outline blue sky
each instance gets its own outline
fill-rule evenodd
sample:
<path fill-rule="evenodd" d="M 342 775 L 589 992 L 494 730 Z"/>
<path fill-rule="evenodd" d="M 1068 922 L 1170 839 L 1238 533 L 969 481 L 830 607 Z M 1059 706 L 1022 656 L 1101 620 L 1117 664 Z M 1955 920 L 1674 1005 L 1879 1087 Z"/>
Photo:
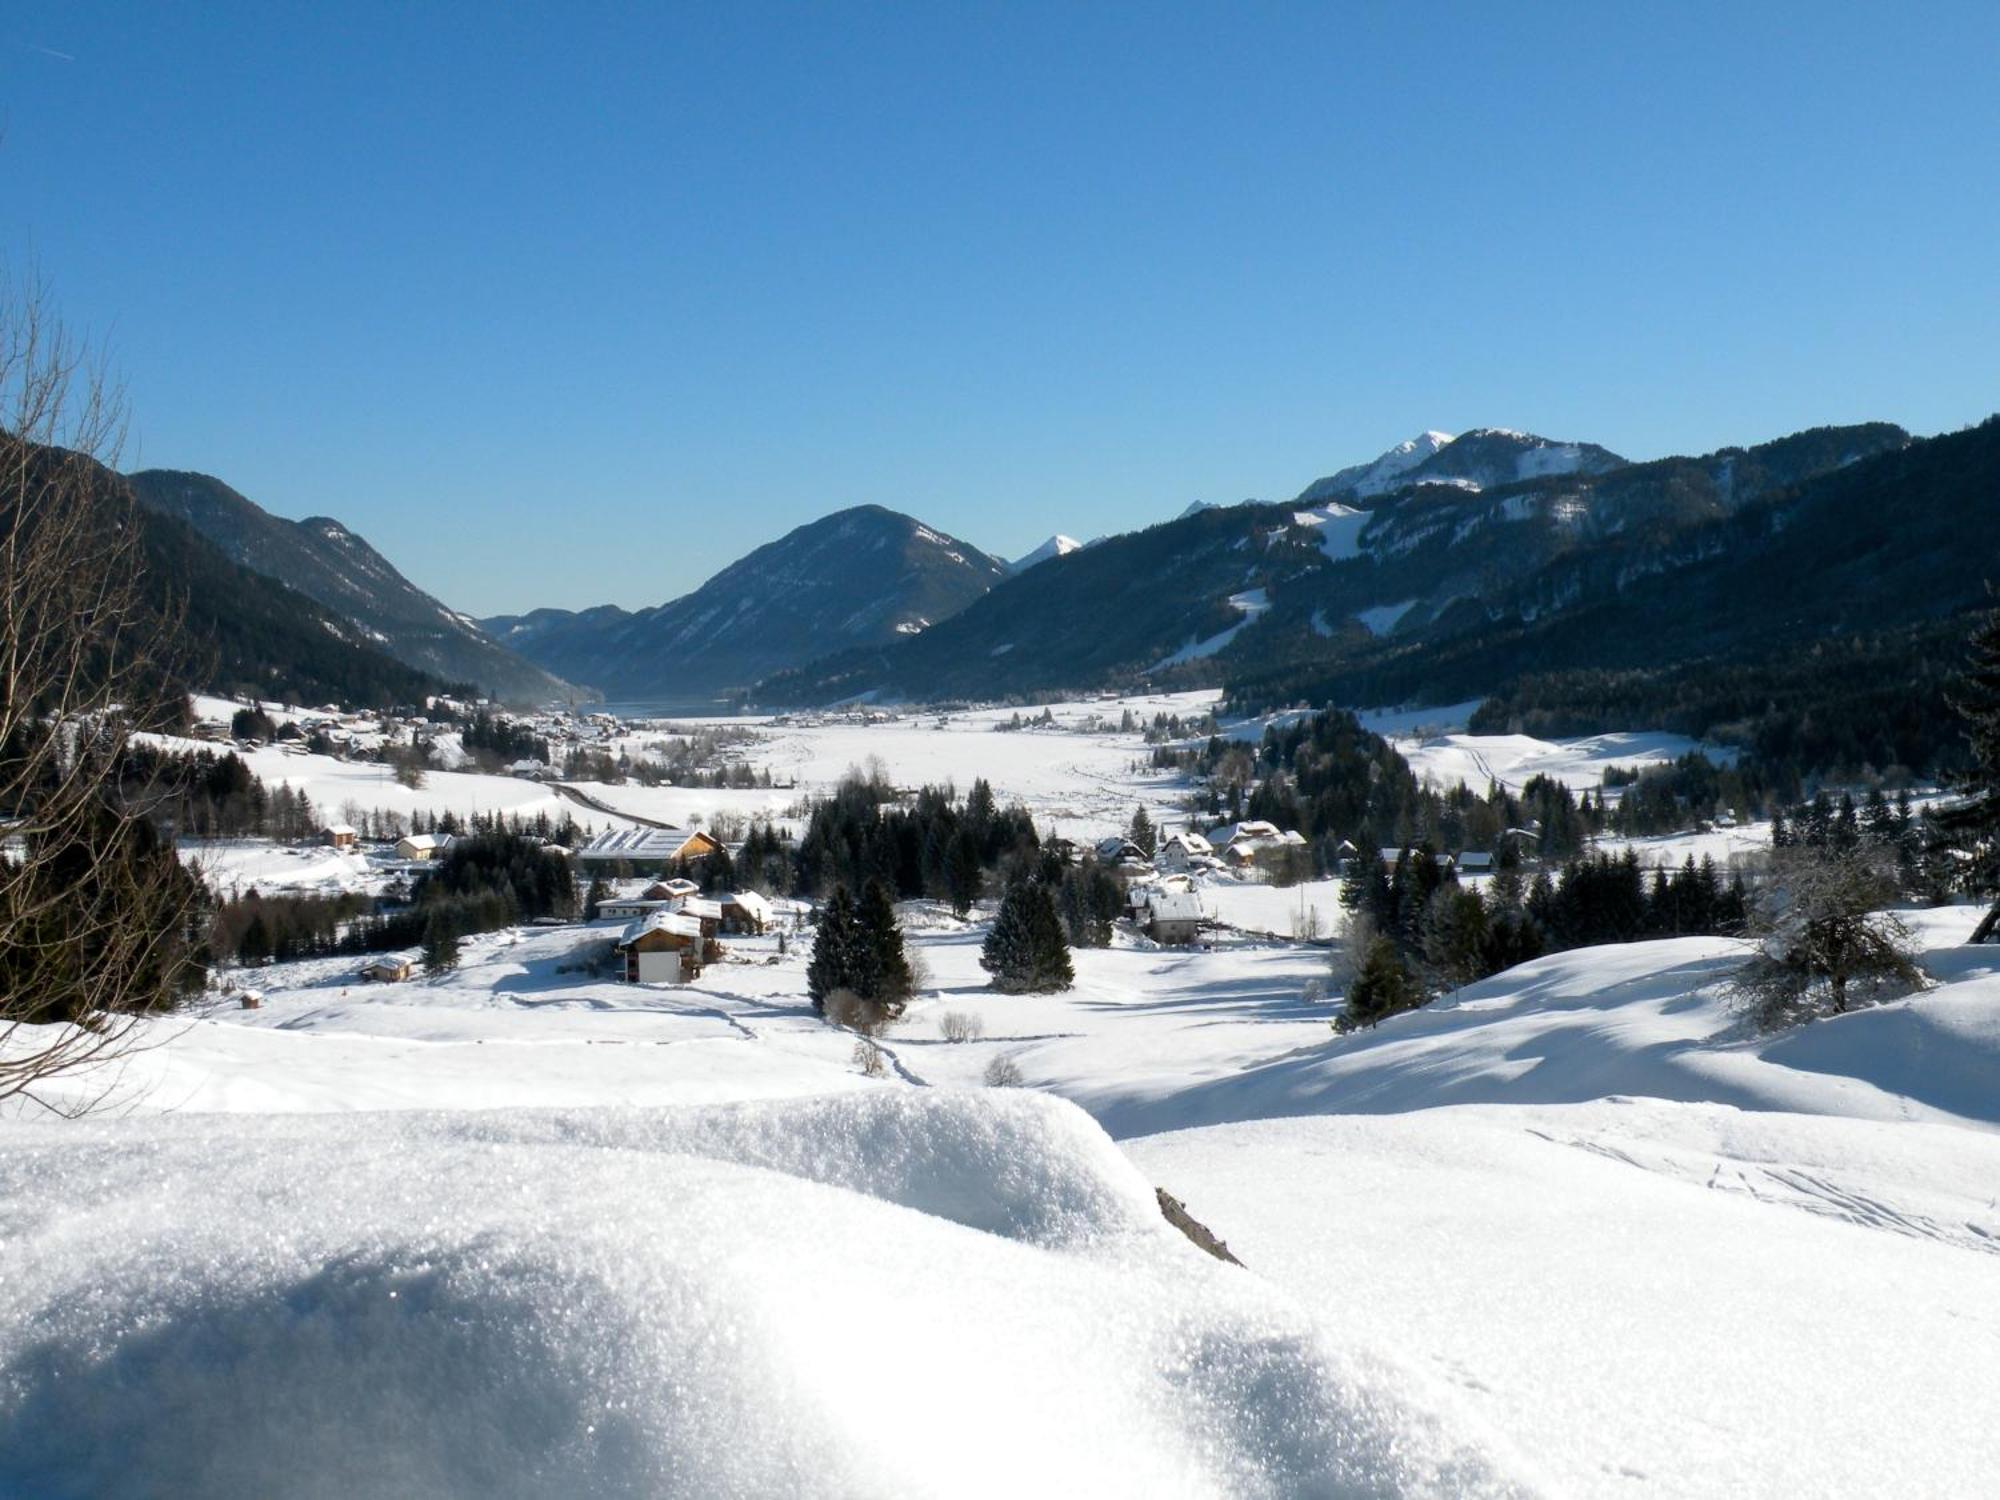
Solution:
<path fill-rule="evenodd" d="M 2000 409 L 2000 5 L 924 6 L 120 6 L 15 2 L 0 18 L 0 256 L 45 272 L 69 321 L 107 341 L 133 407 L 131 466 L 201 468 L 281 515 L 335 514 L 427 588 L 468 611 L 661 602 L 789 527 L 854 502 L 888 504 L 1000 553 L 1167 519 L 1195 499 L 1277 498 L 1426 427 L 1513 426 L 1650 458 L 1875 417 L 1937 432 Z"/>

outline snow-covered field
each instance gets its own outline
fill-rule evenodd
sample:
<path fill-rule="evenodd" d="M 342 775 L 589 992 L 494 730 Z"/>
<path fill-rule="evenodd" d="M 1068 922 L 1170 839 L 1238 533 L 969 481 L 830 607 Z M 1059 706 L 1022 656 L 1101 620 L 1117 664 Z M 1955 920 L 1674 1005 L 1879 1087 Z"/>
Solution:
<path fill-rule="evenodd" d="M 293 1494 L 1988 1495 L 2000 1453 L 2000 953 L 1965 947 L 1972 909 L 1910 913 L 1935 991 L 1774 1038 L 1747 1029 L 1725 991 L 1740 944 L 1695 938 L 1555 954 L 1350 1038 L 1331 1034 L 1327 952 L 1289 940 L 1301 908 L 1334 918 L 1333 882 L 1288 889 L 1214 881 L 1203 900 L 1236 931 L 1208 949 L 1164 950 L 1131 936 L 1076 956 L 1077 988 L 1056 996 L 995 995 L 976 961 L 984 925 L 920 902 L 902 917 L 930 979 L 871 1073 L 804 1000 L 804 940 L 743 939 L 693 987 L 633 987 L 590 972 L 615 924 L 522 929 L 470 939 L 455 974 L 372 987 L 335 959 L 257 970 L 263 1003 L 148 1024 L 145 1048 L 55 1098 L 100 1105 L 81 1123 L 12 1110 L 0 1138 L 0 1495 Z M 1070 834 L 1120 827 L 1141 799 L 1160 817 L 1182 791 L 1150 775 L 1134 734 L 993 731 L 990 715 L 770 727 L 747 754 L 808 788 L 876 758 L 899 785 L 984 775 Z M 1503 770 L 1637 764 L 1671 744 L 1529 748 L 1460 740 L 1444 748 Z M 348 857 L 246 844 L 214 853 L 245 884 L 335 882 Z M 1180 1197 L 1246 1264 L 1210 1261 L 1158 1217 L 1154 1186 Z M 1058 706 L 1071 724 L 1122 703 Z M 986 1086 L 1000 1060 L 1026 1088 Z"/>
<path fill-rule="evenodd" d="M 1696 749 L 1718 764 L 1734 763 L 1733 750 L 1666 733 L 1620 732 L 1557 742 L 1521 735 L 1473 735 L 1457 732 L 1405 736 L 1392 729 L 1377 729 L 1388 735 L 1420 780 L 1428 779 L 1445 788 L 1461 782 L 1482 793 L 1491 782 L 1516 792 L 1537 776 L 1545 776 L 1577 791 L 1599 787 L 1608 768 L 1636 769 L 1671 762 Z"/>

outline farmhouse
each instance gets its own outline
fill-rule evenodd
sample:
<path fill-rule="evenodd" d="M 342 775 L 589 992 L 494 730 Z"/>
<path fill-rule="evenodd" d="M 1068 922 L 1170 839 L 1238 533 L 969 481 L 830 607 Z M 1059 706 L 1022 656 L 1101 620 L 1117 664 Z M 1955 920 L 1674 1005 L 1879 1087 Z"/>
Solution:
<path fill-rule="evenodd" d="M 611 919 L 628 920 L 647 915 L 658 910 L 672 910 L 677 903 L 673 897 L 655 898 L 645 894 L 637 897 L 615 898 L 600 902 L 598 908 L 598 919 Z"/>
<path fill-rule="evenodd" d="M 1184 871 L 1194 867 L 1201 861 L 1212 861 L 1214 853 L 1211 843 L 1203 836 L 1190 830 L 1172 833 L 1160 841 L 1155 856 L 1155 864 L 1161 871 Z"/>
<path fill-rule="evenodd" d="M 1182 945 L 1194 942 L 1198 935 L 1204 916 L 1199 896 L 1192 891 L 1160 891 L 1153 896 L 1148 906 L 1146 917 L 1146 930 L 1155 941 L 1164 944 Z"/>
<path fill-rule="evenodd" d="M 626 981 L 636 983 L 685 983 L 699 977 L 705 952 L 701 920 L 685 912 L 657 910 L 631 922 L 614 945 L 624 960 Z"/>
<path fill-rule="evenodd" d="M 398 858 L 408 861 L 430 861 L 442 854 L 449 846 L 449 836 L 429 834 L 410 834 L 398 840 L 395 850 Z"/>
<path fill-rule="evenodd" d="M 726 896 L 721 899 L 722 929 L 725 933 L 759 935 L 769 930 L 773 917 L 773 911 L 768 901 L 758 893 L 745 891 Z"/>
<path fill-rule="evenodd" d="M 598 835 L 575 854 L 579 864 L 607 866 L 627 865 L 635 867 L 658 868 L 719 853 L 723 846 L 711 834 L 697 830 L 648 827 L 632 829 L 613 829 Z"/>

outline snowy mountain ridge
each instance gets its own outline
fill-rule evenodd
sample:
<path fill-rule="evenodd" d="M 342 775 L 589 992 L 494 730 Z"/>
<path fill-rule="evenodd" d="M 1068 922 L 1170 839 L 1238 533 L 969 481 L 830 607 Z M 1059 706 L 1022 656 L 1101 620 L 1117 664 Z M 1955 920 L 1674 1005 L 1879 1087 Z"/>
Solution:
<path fill-rule="evenodd" d="M 1007 565 L 1009 574 L 1016 575 L 1041 563 L 1082 549 L 1085 544 L 1058 532 L 1032 550 Z"/>

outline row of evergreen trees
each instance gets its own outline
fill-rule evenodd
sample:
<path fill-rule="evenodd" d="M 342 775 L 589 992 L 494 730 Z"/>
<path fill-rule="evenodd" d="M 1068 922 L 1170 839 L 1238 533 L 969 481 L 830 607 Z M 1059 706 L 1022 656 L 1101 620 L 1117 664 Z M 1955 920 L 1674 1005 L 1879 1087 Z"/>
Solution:
<path fill-rule="evenodd" d="M 209 928 L 209 943 L 215 955 L 245 963 L 371 953 L 422 945 L 455 955 L 458 938 L 543 917 L 566 917 L 576 913 L 577 893 L 569 860 L 532 837 L 499 827 L 496 818 L 483 830 L 456 839 L 436 865 L 420 876 L 406 903 L 353 896 L 265 895 L 252 888 L 241 897 L 218 905 Z"/>
<path fill-rule="evenodd" d="M 1343 1020 L 1346 1025 L 1371 1024 L 1386 1015 L 1425 1002 L 1432 994 L 1464 985 L 1550 952 L 1651 938 L 1741 932 L 1748 916 L 1748 897 L 1739 874 L 1725 880 L 1711 858 L 1687 859 L 1678 870 L 1645 871 L 1633 850 L 1616 857 L 1602 853 L 1569 862 L 1555 877 L 1543 870 L 1527 880 L 1515 869 L 1502 869 L 1482 891 L 1462 884 L 1434 850 L 1423 845 L 1401 852 L 1392 871 L 1377 855 L 1358 861 L 1342 885 L 1341 902 L 1354 915 L 1345 960 L 1352 968 Z"/>

